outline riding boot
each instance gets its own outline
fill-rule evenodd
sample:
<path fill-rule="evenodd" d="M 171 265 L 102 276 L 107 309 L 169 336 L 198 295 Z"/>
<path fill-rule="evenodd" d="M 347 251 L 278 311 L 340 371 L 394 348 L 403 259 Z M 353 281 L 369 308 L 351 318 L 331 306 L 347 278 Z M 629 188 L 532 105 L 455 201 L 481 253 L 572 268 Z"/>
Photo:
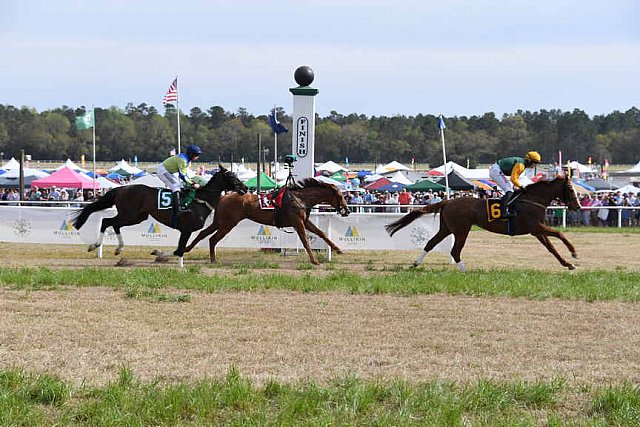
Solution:
<path fill-rule="evenodd" d="M 501 207 L 502 211 L 502 217 L 505 218 L 512 218 L 516 216 L 516 214 L 512 212 L 510 212 L 510 206 L 509 204 L 511 199 L 513 195 L 513 191 L 509 191 L 507 192 L 506 192 L 502 199 Z"/>
<path fill-rule="evenodd" d="M 176 191 L 172 193 L 172 208 L 171 227 L 176 229 L 178 220 L 178 216 L 181 210 L 180 209 L 180 191 Z"/>

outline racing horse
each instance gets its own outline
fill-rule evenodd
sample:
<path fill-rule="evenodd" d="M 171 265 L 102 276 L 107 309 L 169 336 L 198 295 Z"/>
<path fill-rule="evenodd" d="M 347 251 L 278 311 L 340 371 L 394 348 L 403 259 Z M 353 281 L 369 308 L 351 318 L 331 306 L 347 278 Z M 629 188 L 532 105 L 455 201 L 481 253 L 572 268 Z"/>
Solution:
<path fill-rule="evenodd" d="M 86 222 L 91 214 L 111 207 L 115 205 L 118 212 L 116 216 L 102 219 L 98 240 L 89 246 L 88 251 L 93 251 L 102 245 L 105 230 L 109 227 L 113 227 L 118 240 L 118 245 L 115 251 L 115 255 L 120 255 L 124 245 L 120 230 L 123 227 L 137 224 L 147 219 L 150 215 L 164 225 L 171 226 L 172 211 L 170 207 L 166 209 L 158 209 L 160 192 L 165 190 L 137 184 L 112 188 L 99 199 L 77 211 L 73 220 L 74 227 L 79 230 Z M 187 209 L 179 214 L 176 229 L 180 231 L 179 245 L 173 254 L 181 258 L 189 238 L 193 232 L 202 228 L 206 219 L 216 206 L 220 198 L 222 191 L 235 191 L 243 193 L 247 191 L 247 187 L 242 183 L 234 173 L 219 165 L 219 171 L 215 173 L 205 185 L 195 190 L 194 200 Z"/>
<path fill-rule="evenodd" d="M 318 261 L 313 253 L 306 234 L 307 230 L 319 236 L 337 253 L 343 253 L 310 219 L 310 211 L 315 205 L 325 203 L 331 205 L 343 218 L 349 215 L 350 211 L 342 194 L 335 185 L 321 182 L 313 178 L 306 178 L 300 182 L 294 185 L 289 189 L 291 200 L 280 208 L 279 217 L 276 217 L 275 209 L 262 209 L 260 203 L 259 196 L 254 194 L 236 194 L 232 193 L 221 197 L 211 225 L 200 232 L 196 237 L 187 247 L 185 252 L 189 252 L 203 239 L 210 234 L 214 233 L 209 240 L 210 259 L 212 263 L 216 262 L 215 246 L 223 238 L 243 219 L 248 219 L 261 224 L 282 227 L 293 227 L 301 240 L 312 264 L 319 265 Z"/>
<path fill-rule="evenodd" d="M 562 233 L 543 224 L 546 208 L 552 200 L 558 200 L 567 205 L 570 210 L 580 210 L 580 205 L 570 179 L 566 177 L 557 176 L 554 180 L 539 181 L 526 187 L 514 195 L 513 207 L 517 213 L 516 217 L 510 220 L 490 220 L 491 208 L 487 200 L 468 197 L 463 197 L 447 200 L 412 211 L 384 227 L 391 236 L 420 217 L 429 213 L 440 213 L 440 223 L 439 230 L 427 243 L 422 254 L 414 261 L 414 266 L 418 266 L 435 246 L 450 234 L 454 235 L 455 241 L 451 251 L 451 255 L 461 271 L 467 271 L 461 260 L 460 255 L 472 225 L 476 225 L 493 233 L 515 235 L 532 234 L 565 267 L 571 270 L 575 269 L 574 265 L 566 261 L 557 251 L 550 241 L 549 236 L 555 237 L 562 241 L 570 252 L 573 258 L 578 258 L 575 248 Z M 497 202 L 494 211 L 498 211 Z"/>

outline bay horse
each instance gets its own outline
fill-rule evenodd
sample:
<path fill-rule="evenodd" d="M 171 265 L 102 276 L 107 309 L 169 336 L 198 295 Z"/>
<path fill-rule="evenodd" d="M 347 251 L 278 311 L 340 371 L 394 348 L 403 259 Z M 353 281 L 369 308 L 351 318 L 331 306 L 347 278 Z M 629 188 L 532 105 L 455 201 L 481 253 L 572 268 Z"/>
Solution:
<path fill-rule="evenodd" d="M 150 215 L 164 225 L 171 227 L 172 208 L 158 209 L 159 192 L 165 190 L 138 184 L 113 188 L 96 201 L 84 207 L 76 213 L 73 222 L 74 227 L 79 230 L 86 222 L 91 214 L 111 207 L 115 205 L 118 212 L 115 217 L 103 218 L 100 229 L 100 233 L 97 241 L 89 246 L 88 251 L 93 251 L 102 245 L 105 230 L 112 226 L 118 239 L 118 245 L 115 251 L 115 255 L 119 255 L 124 247 L 124 243 L 120 231 L 121 227 L 135 225 L 147 219 Z M 206 219 L 216 206 L 222 191 L 231 191 L 246 192 L 247 188 L 234 173 L 219 165 L 219 171 L 215 173 L 205 185 L 195 190 L 195 198 L 186 211 L 179 213 L 176 229 L 180 231 L 179 245 L 173 254 L 181 258 L 189 238 L 193 232 L 203 227 Z"/>
<path fill-rule="evenodd" d="M 297 233 L 312 263 L 318 265 L 318 261 L 313 253 L 306 234 L 307 230 L 317 235 L 327 243 L 336 253 L 343 253 L 309 218 L 311 210 L 315 205 L 325 203 L 330 205 L 343 217 L 349 216 L 350 211 L 342 194 L 335 185 L 321 182 L 313 178 L 307 178 L 296 184 L 289 189 L 291 200 L 280 208 L 280 215 L 277 219 L 274 209 L 261 209 L 259 196 L 255 194 L 236 194 L 232 193 L 221 197 L 211 225 L 199 233 L 186 249 L 186 253 L 191 250 L 203 239 L 210 234 L 214 233 L 209 240 L 210 259 L 212 263 L 216 262 L 215 246 L 223 238 L 243 219 L 248 219 L 261 224 L 282 227 L 293 227 Z"/>
<path fill-rule="evenodd" d="M 412 211 L 384 227 L 391 236 L 418 218 L 429 213 L 440 213 L 440 229 L 427 243 L 422 254 L 414 261 L 414 266 L 418 266 L 429 252 L 448 235 L 453 234 L 455 239 L 451 255 L 461 271 L 467 271 L 461 260 L 460 255 L 472 225 L 476 225 L 493 233 L 515 235 L 531 234 L 536 237 L 548 251 L 552 253 L 561 264 L 570 270 L 576 269 L 574 265 L 566 261 L 557 251 L 550 241 L 549 236 L 555 237 L 562 241 L 570 252 L 573 258 L 578 258 L 574 247 L 562 233 L 544 224 L 546 208 L 552 200 L 558 200 L 567 205 L 570 210 L 579 210 L 581 206 L 569 178 L 559 176 L 552 180 L 536 182 L 517 192 L 512 206 L 517 214 L 511 221 L 503 220 L 489 220 L 490 208 L 486 200 L 469 197 L 463 197 L 447 200 Z M 498 212 L 498 202 L 493 211 Z"/>

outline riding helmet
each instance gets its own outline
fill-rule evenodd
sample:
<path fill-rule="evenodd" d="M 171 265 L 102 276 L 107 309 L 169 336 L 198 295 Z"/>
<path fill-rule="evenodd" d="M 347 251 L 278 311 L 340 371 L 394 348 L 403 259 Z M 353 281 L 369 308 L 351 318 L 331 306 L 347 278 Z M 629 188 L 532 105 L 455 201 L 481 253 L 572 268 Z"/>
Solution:
<path fill-rule="evenodd" d="M 527 152 L 524 158 L 526 160 L 530 162 L 540 163 L 541 161 L 541 155 L 536 151 L 530 151 L 528 152 Z"/>
<path fill-rule="evenodd" d="M 198 156 L 202 154 L 202 152 L 201 148 L 197 145 L 190 145 L 186 147 L 186 153 L 189 157 L 193 157 Z"/>

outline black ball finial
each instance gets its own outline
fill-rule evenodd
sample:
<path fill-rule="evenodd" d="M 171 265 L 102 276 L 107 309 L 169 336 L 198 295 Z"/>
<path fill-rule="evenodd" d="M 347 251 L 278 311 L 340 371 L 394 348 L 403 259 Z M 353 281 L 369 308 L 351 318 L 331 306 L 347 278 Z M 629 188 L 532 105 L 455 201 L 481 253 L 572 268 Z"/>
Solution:
<path fill-rule="evenodd" d="M 294 74 L 294 78 L 297 84 L 301 86 L 310 86 L 314 79 L 314 73 L 312 69 L 308 66 L 301 66 L 296 69 Z"/>

